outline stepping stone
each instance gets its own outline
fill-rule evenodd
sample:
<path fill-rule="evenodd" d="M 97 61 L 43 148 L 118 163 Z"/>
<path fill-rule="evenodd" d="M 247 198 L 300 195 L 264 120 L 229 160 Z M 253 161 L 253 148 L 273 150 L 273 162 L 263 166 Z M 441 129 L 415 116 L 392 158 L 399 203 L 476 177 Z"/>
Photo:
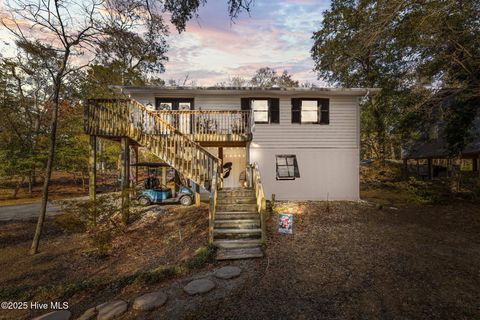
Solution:
<path fill-rule="evenodd" d="M 54 311 L 35 318 L 31 320 L 69 320 L 71 317 L 71 312 L 67 310 L 61 310 L 59 311 Z"/>
<path fill-rule="evenodd" d="M 148 311 L 159 307 L 163 305 L 167 300 L 167 296 L 164 292 L 160 291 L 156 291 L 158 292 L 154 292 L 146 294 L 145 294 L 136 298 L 133 303 L 133 309 L 137 310 Z"/>
<path fill-rule="evenodd" d="M 126 312 L 128 308 L 128 304 L 126 301 L 122 300 L 114 300 L 102 304 L 96 307 L 96 309 L 98 312 L 97 320 L 109 320 L 118 318 L 121 315 Z"/>
<path fill-rule="evenodd" d="M 215 285 L 211 280 L 207 279 L 200 279 L 192 281 L 184 287 L 184 291 L 188 293 L 190 295 L 200 294 L 208 292 L 213 289 Z"/>
<path fill-rule="evenodd" d="M 227 266 L 219 269 L 214 272 L 214 276 L 221 279 L 229 279 L 237 277 L 241 274 L 242 270 L 238 267 L 232 266 Z"/>
<path fill-rule="evenodd" d="M 96 306 L 85 311 L 77 320 L 92 320 L 96 318 L 97 314 Z"/>

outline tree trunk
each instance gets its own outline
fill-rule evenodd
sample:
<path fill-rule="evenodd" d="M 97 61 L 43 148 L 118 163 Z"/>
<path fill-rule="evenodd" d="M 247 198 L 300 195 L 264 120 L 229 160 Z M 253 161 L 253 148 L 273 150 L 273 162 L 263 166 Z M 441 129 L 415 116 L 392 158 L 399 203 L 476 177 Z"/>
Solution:
<path fill-rule="evenodd" d="M 31 255 L 38 253 L 38 249 L 46 213 L 49 193 L 49 188 L 55 155 L 57 134 L 58 114 L 60 95 L 62 77 L 63 77 L 69 56 L 69 50 L 67 49 L 64 56 L 60 70 L 57 72 L 54 83 L 53 108 L 51 122 L 51 130 L 49 139 L 50 141 L 47 164 L 45 170 L 45 174 L 42 193 L 42 201 L 40 211 L 34 236 L 30 250 Z"/>
<path fill-rule="evenodd" d="M 17 183 L 15 186 L 14 190 L 13 191 L 12 198 L 15 199 L 16 199 L 19 191 L 23 183 L 24 183 L 25 177 L 22 177 Z"/>
<path fill-rule="evenodd" d="M 59 83 L 57 86 L 55 96 L 55 100 L 51 124 L 50 143 L 47 164 L 45 171 L 44 183 L 43 185 L 42 200 L 40 212 L 33 240 L 30 251 L 31 254 L 35 254 L 38 253 L 38 249 L 41 236 L 42 232 L 43 225 L 45 218 L 48 200 L 49 191 L 49 187 L 53 165 L 55 153 L 56 145 L 56 136 L 58 115 L 59 99 Z"/>

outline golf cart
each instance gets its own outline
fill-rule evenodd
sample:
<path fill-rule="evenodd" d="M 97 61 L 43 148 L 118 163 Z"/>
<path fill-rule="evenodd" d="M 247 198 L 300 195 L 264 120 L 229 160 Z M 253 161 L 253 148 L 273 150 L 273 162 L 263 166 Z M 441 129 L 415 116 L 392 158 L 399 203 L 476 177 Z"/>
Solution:
<path fill-rule="evenodd" d="M 179 203 L 183 205 L 188 206 L 193 203 L 194 195 L 193 191 L 182 183 L 181 179 L 177 171 L 171 168 L 168 164 L 162 163 L 156 163 L 145 162 L 133 164 L 130 166 L 139 167 L 146 167 L 147 171 L 147 177 L 136 189 L 136 198 L 140 205 L 145 206 L 153 204 L 172 204 Z M 157 178 L 161 175 L 162 182 Z"/>

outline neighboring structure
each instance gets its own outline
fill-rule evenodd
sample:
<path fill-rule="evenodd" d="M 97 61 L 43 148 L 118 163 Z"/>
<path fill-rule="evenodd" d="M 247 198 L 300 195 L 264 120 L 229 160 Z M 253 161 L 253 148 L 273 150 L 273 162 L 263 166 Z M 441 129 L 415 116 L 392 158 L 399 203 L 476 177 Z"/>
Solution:
<path fill-rule="evenodd" d="M 91 136 L 91 162 L 90 183 L 91 197 L 95 197 L 96 183 L 95 165 L 96 159 L 96 136 L 121 141 L 123 153 L 122 176 L 129 177 L 129 147 L 144 147 L 173 168 L 193 186 L 197 194 L 197 203 L 201 191 L 210 193 L 210 241 L 223 248 L 239 250 L 253 247 L 258 252 L 251 252 L 246 256 L 257 257 L 260 243 L 265 239 L 265 226 L 262 213 L 265 209 L 265 200 L 275 195 L 277 200 L 359 200 L 360 115 L 359 100 L 376 89 L 297 88 L 293 89 L 263 88 L 136 87 L 117 87 L 120 100 L 90 100 L 85 109 L 85 132 Z M 244 251 L 219 255 L 225 259 L 245 257 Z M 123 178 L 123 190 L 127 190 L 129 183 L 128 178 Z"/>
<path fill-rule="evenodd" d="M 274 194 L 278 200 L 359 200 L 359 99 L 369 92 L 365 89 L 341 89 L 319 88 L 313 89 L 207 88 L 131 87 L 121 87 L 122 92 L 127 95 L 154 110 L 165 110 L 158 113 L 169 120 L 178 122 L 181 133 L 196 134 L 198 121 L 210 121 L 218 134 L 234 131 L 235 121 L 241 111 L 251 111 L 253 116 L 250 136 L 240 141 L 197 141 L 211 153 L 221 158 L 224 163 L 232 162 L 232 168 L 229 176 L 224 182 L 224 187 L 235 187 L 240 185 L 240 176 L 245 169 L 245 164 L 257 162 L 263 179 L 263 183 L 267 198 Z M 183 110 L 179 119 L 174 119 L 170 110 Z M 220 116 L 225 123 L 219 125 Z M 189 115 L 184 110 L 191 110 Z"/>
<path fill-rule="evenodd" d="M 437 176 L 443 171 L 447 176 L 452 166 L 452 157 L 448 149 L 448 145 L 444 137 L 444 133 L 446 124 L 443 113 L 449 108 L 451 101 L 448 95 L 450 90 L 444 90 L 439 93 L 433 99 L 422 106 L 429 110 L 434 110 L 432 117 L 434 117 L 430 125 L 426 125 L 424 131 L 420 135 L 420 139 L 411 142 L 402 153 L 402 158 L 404 162 L 405 172 L 408 172 L 408 160 L 416 160 L 417 165 L 416 170 L 418 175 L 432 178 Z M 474 120 L 471 132 L 472 141 L 468 143 L 459 155 L 460 159 L 471 161 L 471 168 L 474 173 L 479 174 L 480 146 L 480 111 Z M 426 162 L 424 166 L 419 165 L 420 161 Z M 443 162 L 445 166 L 438 165 Z"/>

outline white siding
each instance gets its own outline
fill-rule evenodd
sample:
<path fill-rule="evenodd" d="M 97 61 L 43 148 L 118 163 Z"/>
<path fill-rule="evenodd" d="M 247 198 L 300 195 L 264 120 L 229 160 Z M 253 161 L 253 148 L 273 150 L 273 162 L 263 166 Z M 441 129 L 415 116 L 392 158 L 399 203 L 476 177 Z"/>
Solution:
<path fill-rule="evenodd" d="M 358 98 L 354 96 L 340 95 L 329 96 L 324 94 L 315 95 L 309 92 L 308 98 L 330 98 L 330 124 L 326 125 L 314 124 L 291 124 L 291 96 L 279 95 L 280 101 L 280 124 L 255 124 L 252 143 L 250 145 L 250 162 L 258 162 L 266 194 L 268 198 L 274 193 L 279 200 L 359 200 L 359 113 Z M 196 96 L 179 92 L 172 92 L 165 94 L 133 94 L 132 97 L 145 104 L 150 103 L 155 105 L 155 97 L 183 97 L 194 98 L 195 109 L 210 110 L 240 110 L 241 95 L 211 94 L 206 93 Z M 275 157 L 278 154 L 296 154 L 300 172 L 300 178 L 287 181 L 276 181 Z M 275 97 L 275 92 L 267 92 L 262 95 L 243 95 L 243 97 Z M 297 93 L 294 97 L 299 98 L 304 97 Z"/>
<path fill-rule="evenodd" d="M 358 98 L 349 96 L 335 96 L 330 98 L 330 124 L 326 125 L 312 124 L 291 124 L 291 97 L 280 97 L 280 124 L 256 124 L 254 131 L 252 148 L 283 148 L 287 147 L 300 148 L 358 148 Z M 207 95 L 195 96 L 178 93 L 172 96 L 173 92 L 166 94 L 137 94 L 131 95 L 140 102 L 145 104 L 150 103 L 154 105 L 155 101 L 155 97 L 185 97 L 194 98 L 195 109 L 210 110 L 240 110 L 240 95 Z M 263 97 L 275 97 L 271 92 L 270 95 Z M 317 96 L 324 98 L 327 96 Z"/>
<path fill-rule="evenodd" d="M 259 166 L 262 182 L 266 195 L 267 199 L 270 199 L 272 194 L 276 194 L 276 199 L 281 200 L 349 200 L 355 201 L 359 199 L 359 151 L 355 149 L 294 149 L 290 148 L 280 149 L 259 149 L 251 150 L 250 158 L 252 162 L 257 162 Z M 276 156 L 282 154 L 296 154 L 300 177 L 293 180 L 276 180 Z"/>

